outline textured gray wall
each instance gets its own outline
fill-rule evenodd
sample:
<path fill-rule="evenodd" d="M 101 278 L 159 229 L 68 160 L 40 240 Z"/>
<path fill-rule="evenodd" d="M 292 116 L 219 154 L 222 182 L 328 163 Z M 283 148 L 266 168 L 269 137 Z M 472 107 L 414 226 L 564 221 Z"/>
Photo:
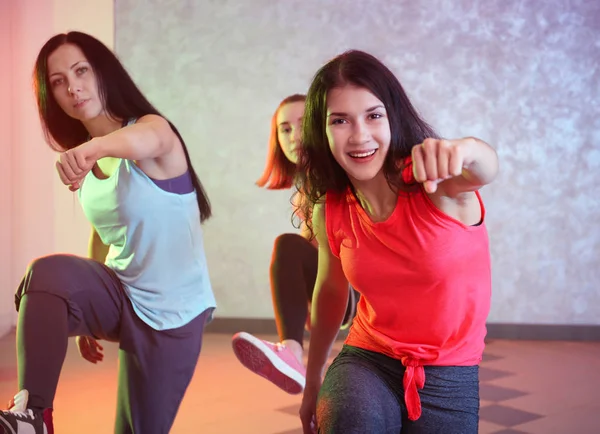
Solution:
<path fill-rule="evenodd" d="M 481 1 L 406 0 L 336 1 L 298 0 L 206 1 L 116 1 L 116 45 L 118 54 L 147 95 L 181 130 L 214 204 L 215 218 L 205 228 L 212 279 L 220 307 L 218 316 L 273 317 L 267 277 L 272 241 L 280 233 L 291 230 L 289 192 L 265 192 L 252 184 L 263 169 L 270 117 L 279 100 L 289 94 L 306 91 L 312 75 L 329 58 L 348 48 L 364 49 L 382 58 L 395 72 L 424 116 L 446 137 L 477 135 L 497 147 L 501 161 L 501 174 L 495 183 L 481 191 L 487 206 L 493 265 L 493 293 L 492 322 L 600 324 L 600 203 L 596 191 L 600 182 L 600 35 L 600 2 L 594 0 L 533 2 L 512 0 Z"/>

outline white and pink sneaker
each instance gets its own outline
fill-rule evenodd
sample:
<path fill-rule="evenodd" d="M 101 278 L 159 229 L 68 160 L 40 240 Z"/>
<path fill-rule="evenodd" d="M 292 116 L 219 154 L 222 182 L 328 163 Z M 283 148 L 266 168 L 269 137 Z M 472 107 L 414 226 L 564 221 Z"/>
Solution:
<path fill-rule="evenodd" d="M 263 340 L 245 332 L 239 332 L 233 336 L 232 341 L 233 351 L 241 363 L 247 368 L 253 372 L 267 379 L 286 392 L 292 394 L 299 394 L 303 392 L 305 383 L 306 370 L 304 366 L 296 357 L 289 348 L 280 343 L 274 343 Z"/>

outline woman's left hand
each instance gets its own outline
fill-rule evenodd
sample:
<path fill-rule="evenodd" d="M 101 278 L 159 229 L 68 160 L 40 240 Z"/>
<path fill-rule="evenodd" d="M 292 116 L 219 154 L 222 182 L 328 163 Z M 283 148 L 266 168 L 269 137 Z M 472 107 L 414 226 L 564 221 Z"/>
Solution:
<path fill-rule="evenodd" d="M 470 138 L 463 139 L 449 140 L 427 138 L 423 143 L 416 145 L 412 148 L 412 161 L 414 177 L 417 182 L 424 184 L 425 191 L 429 193 L 434 193 L 437 189 L 437 185 L 443 181 L 461 175 L 464 169 L 468 164 L 468 158 L 473 142 Z"/>
<path fill-rule="evenodd" d="M 80 188 L 81 182 L 87 174 L 92 169 L 98 158 L 98 150 L 97 143 L 93 139 L 76 147 L 60 154 L 56 165 L 59 176 L 62 182 L 67 185 L 71 191 L 75 191 Z"/>

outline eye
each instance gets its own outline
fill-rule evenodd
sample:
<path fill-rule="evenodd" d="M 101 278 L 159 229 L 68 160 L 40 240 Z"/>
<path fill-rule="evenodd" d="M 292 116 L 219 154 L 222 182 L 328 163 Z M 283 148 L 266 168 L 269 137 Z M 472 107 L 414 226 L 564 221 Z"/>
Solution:
<path fill-rule="evenodd" d="M 78 75 L 82 75 L 88 71 L 88 67 L 86 66 L 82 66 L 78 68 L 77 68 L 76 72 Z"/>
<path fill-rule="evenodd" d="M 331 121 L 332 126 L 333 125 L 339 125 L 347 122 L 346 121 L 346 120 L 342 118 L 337 118 Z"/>
<path fill-rule="evenodd" d="M 378 119 L 383 118 L 383 114 L 379 113 L 374 113 L 370 114 L 369 118 L 372 119 Z"/>
<path fill-rule="evenodd" d="M 50 82 L 51 87 L 55 87 L 63 83 L 63 79 L 62 78 L 58 78 L 53 80 Z"/>

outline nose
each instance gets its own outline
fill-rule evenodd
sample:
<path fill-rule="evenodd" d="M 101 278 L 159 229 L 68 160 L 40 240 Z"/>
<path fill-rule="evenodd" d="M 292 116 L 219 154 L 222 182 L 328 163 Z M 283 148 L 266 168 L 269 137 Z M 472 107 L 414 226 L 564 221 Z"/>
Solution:
<path fill-rule="evenodd" d="M 301 128 L 299 127 L 293 127 L 290 139 L 291 137 L 291 142 L 295 144 L 299 143 L 300 142 Z"/>
<path fill-rule="evenodd" d="M 81 92 L 81 86 L 80 82 L 76 81 L 71 81 L 70 83 L 69 81 L 68 91 L 71 95 L 75 95 Z"/>
<path fill-rule="evenodd" d="M 350 142 L 357 144 L 361 144 L 367 142 L 370 138 L 370 134 L 368 128 L 363 121 L 356 121 L 353 126 L 352 136 L 350 138 Z"/>

